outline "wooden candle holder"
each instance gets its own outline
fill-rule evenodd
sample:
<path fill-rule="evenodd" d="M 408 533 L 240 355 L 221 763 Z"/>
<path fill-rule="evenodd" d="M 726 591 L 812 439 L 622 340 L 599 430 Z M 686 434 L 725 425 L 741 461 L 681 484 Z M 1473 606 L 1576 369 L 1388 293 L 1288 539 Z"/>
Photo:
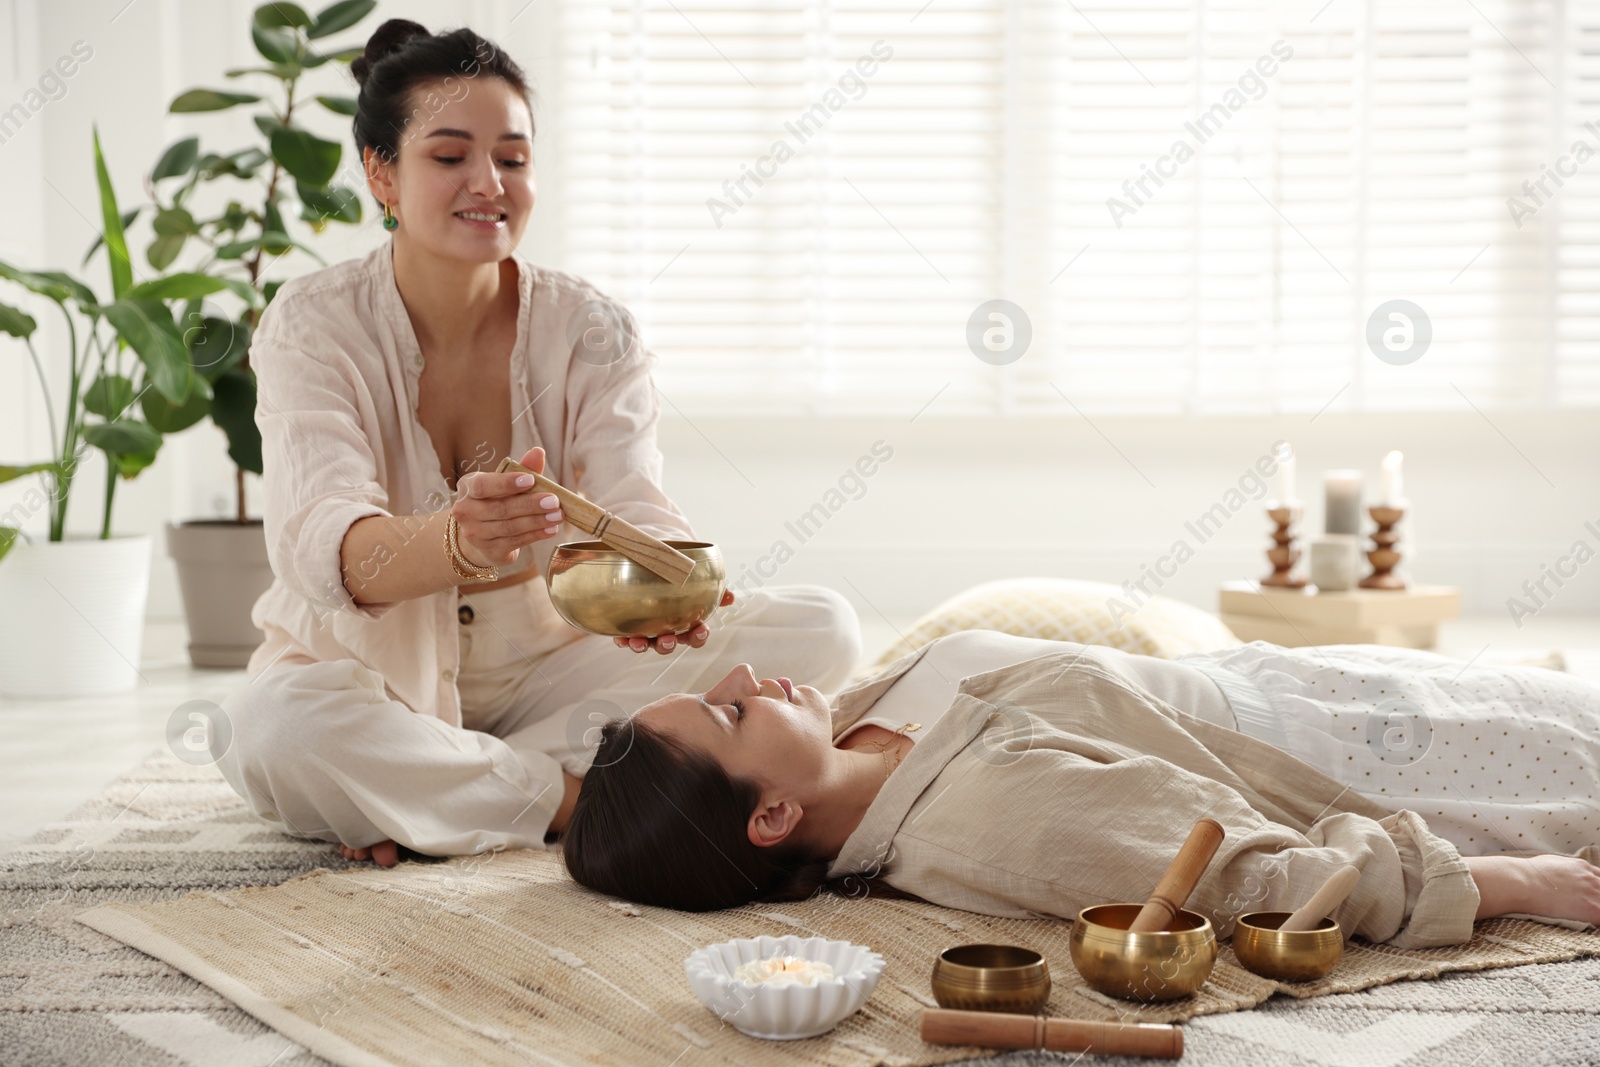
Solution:
<path fill-rule="evenodd" d="M 1306 584 L 1305 579 L 1291 577 L 1291 570 L 1300 557 L 1300 551 L 1293 547 L 1294 534 L 1291 529 L 1302 518 L 1303 508 L 1293 505 L 1280 504 L 1267 508 L 1267 514 L 1277 527 L 1271 536 L 1276 545 L 1266 553 L 1273 568 L 1272 573 L 1260 581 L 1260 585 L 1283 588 L 1303 588 Z"/>
<path fill-rule="evenodd" d="M 1404 517 L 1405 509 L 1399 507 L 1373 506 L 1368 509 L 1368 513 L 1379 527 L 1371 536 L 1376 546 L 1366 554 L 1373 567 L 1373 573 L 1359 582 L 1360 589 L 1403 590 L 1407 587 L 1405 580 L 1392 572 L 1402 557 L 1393 547 L 1400 537 L 1392 528 Z"/>

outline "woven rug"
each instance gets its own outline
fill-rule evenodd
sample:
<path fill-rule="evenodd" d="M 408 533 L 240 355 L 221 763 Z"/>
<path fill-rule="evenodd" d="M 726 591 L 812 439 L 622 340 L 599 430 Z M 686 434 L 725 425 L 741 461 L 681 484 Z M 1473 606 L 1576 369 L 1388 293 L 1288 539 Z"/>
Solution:
<path fill-rule="evenodd" d="M 1185 1061 L 1224 1064 L 1397 1064 L 1407 1062 L 1600 1063 L 1600 960 L 1600 937 L 1511 919 L 1480 924 L 1472 943 L 1452 949 L 1405 953 L 1355 943 L 1329 981 L 1306 987 L 1281 987 L 1239 970 L 1226 946 L 1202 994 L 1177 1006 L 1144 1008 L 1100 997 L 1080 986 L 1067 954 L 1067 923 L 991 919 L 907 900 L 831 898 L 696 916 L 623 905 L 571 885 L 549 853 L 521 852 L 380 869 L 343 863 L 331 847 L 282 837 L 252 818 L 216 773 L 161 755 L 119 780 L 65 822 L 48 828 L 0 861 L 0 1057 L 6 1064 L 410 1064 L 415 1063 L 910 1064 L 964 1061 L 979 1051 L 925 1046 L 915 1035 L 933 953 L 951 944 L 992 939 L 1037 945 L 1050 959 L 1055 983 L 1050 1012 L 1085 1017 L 1187 1021 Z M 721 1024 L 688 993 L 681 962 L 691 947 L 734 936 L 798 931 L 866 942 L 890 961 L 869 1007 L 821 1039 L 783 1043 L 756 1042 Z M 1070 1063 L 1074 1057 L 1016 1053 L 971 1062 L 1008 1065 Z"/>

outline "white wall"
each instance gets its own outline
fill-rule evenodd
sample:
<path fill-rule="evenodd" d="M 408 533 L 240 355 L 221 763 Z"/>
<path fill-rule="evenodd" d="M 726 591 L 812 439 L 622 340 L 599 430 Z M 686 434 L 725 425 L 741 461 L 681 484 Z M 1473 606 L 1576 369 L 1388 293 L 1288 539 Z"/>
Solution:
<path fill-rule="evenodd" d="M 904 619 L 969 584 L 996 577 L 1047 574 L 1123 582 L 1185 537 L 1198 552 L 1161 591 L 1212 608 L 1219 580 L 1265 573 L 1266 521 L 1253 501 L 1203 546 L 1183 525 L 1213 504 L 1277 438 L 1291 439 L 1299 451 L 1302 495 L 1314 498 L 1316 473 L 1327 467 L 1362 467 L 1375 480 L 1377 460 L 1391 447 L 1406 451 L 1414 577 L 1463 586 L 1469 611 L 1505 613 L 1505 600 L 1582 537 L 1600 547 L 1583 522 L 1600 523 L 1600 419 L 1593 413 L 1475 413 L 1463 403 L 1459 415 L 1179 420 L 1057 419 L 1005 423 L 942 419 L 937 402 L 913 421 L 905 419 L 816 421 L 783 418 L 781 396 L 770 409 L 723 419 L 663 420 L 668 486 L 703 535 L 724 545 L 737 576 L 784 540 L 795 554 L 770 581 L 822 581 L 850 595 L 862 610 Z M 96 122 L 124 208 L 140 201 L 139 183 L 163 146 L 191 132 L 226 150 L 254 139 L 246 115 L 167 116 L 166 102 L 191 86 L 229 87 L 220 71 L 254 62 L 247 29 L 252 4 L 181 0 L 114 0 L 65 3 L 0 0 L 0 110 L 11 106 L 78 39 L 95 49 L 60 99 L 49 103 L 0 148 L 0 258 L 20 265 L 77 270 L 99 216 L 90 157 L 90 125 Z M 233 478 L 220 432 L 206 424 L 168 441 L 154 467 L 118 489 L 114 530 L 156 537 L 149 616 L 176 619 L 182 610 L 159 531 L 166 520 L 229 514 Z M 466 22 L 498 40 L 536 76 L 552 68 L 554 3 L 386 3 L 378 15 L 413 17 L 433 27 Z M 25 348 L 0 340 L 0 463 L 43 458 L 50 442 Z M 894 454 L 815 535 L 803 541 L 784 526 L 813 505 L 880 438 Z M 522 251 L 534 260 L 562 265 L 550 222 L 559 210 L 560 162 L 543 149 L 538 156 L 544 200 Z M 1550 601 L 1550 614 L 1600 613 L 1600 562 L 1583 567 Z M 104 467 L 95 459 L 82 475 L 69 519 L 73 531 L 98 530 Z M 369 250 L 382 234 L 371 215 L 360 229 L 333 228 L 315 242 L 329 261 Z M 60 322 L 41 309 L 40 353 L 60 370 Z M 544 83 L 539 125 L 542 136 L 561 121 L 559 87 Z M 331 114 L 311 119 L 325 135 L 345 139 L 348 126 Z M 0 486 L 0 513 L 22 498 L 22 483 Z M 286 277 L 316 266 L 298 255 L 276 267 Z M 103 256 L 86 271 L 92 285 L 106 287 Z M 42 513 L 25 527 L 41 537 L 48 526 Z M 16 288 L 4 284 L 0 299 L 18 303 Z M 141 250 L 149 234 L 140 222 L 134 243 Z M 59 401 L 65 375 L 51 383 Z"/>

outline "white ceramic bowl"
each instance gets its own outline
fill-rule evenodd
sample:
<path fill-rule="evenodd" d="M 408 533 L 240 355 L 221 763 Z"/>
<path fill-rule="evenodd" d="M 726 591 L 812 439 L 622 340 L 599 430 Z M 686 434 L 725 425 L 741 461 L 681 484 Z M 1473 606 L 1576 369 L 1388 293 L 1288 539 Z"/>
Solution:
<path fill-rule="evenodd" d="M 777 1040 L 805 1038 L 825 1033 L 865 1004 L 874 991 L 885 965 L 884 957 L 866 947 L 845 941 L 791 935 L 779 938 L 767 936 L 717 943 L 695 951 L 685 960 L 689 984 L 702 1003 L 741 1032 L 754 1037 Z M 742 964 L 784 955 L 830 964 L 836 977 L 813 985 L 752 983 L 732 977 Z"/>

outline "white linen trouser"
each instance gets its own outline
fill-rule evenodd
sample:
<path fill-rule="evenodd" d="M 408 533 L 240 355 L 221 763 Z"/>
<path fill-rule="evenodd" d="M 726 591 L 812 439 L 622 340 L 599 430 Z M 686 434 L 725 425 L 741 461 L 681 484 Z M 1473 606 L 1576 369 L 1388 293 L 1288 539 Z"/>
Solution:
<path fill-rule="evenodd" d="M 463 855 L 499 848 L 543 847 L 544 834 L 563 797 L 562 768 L 581 776 L 591 754 L 597 725 L 674 692 L 702 692 L 743 661 L 761 678 L 784 675 L 830 694 L 846 682 L 862 652 L 859 624 L 853 609 L 840 594 L 819 586 L 788 585 L 750 591 L 699 650 L 684 645 L 668 655 L 617 648 L 610 637 L 585 635 L 540 657 L 521 655 L 538 626 L 521 585 L 466 595 L 473 619 L 460 623 L 462 728 L 417 713 L 386 693 L 382 676 L 353 658 L 318 662 L 279 660 L 237 687 L 222 703 L 232 734 L 216 765 L 255 812 L 289 833 L 363 848 L 387 838 L 426 855 Z"/>

